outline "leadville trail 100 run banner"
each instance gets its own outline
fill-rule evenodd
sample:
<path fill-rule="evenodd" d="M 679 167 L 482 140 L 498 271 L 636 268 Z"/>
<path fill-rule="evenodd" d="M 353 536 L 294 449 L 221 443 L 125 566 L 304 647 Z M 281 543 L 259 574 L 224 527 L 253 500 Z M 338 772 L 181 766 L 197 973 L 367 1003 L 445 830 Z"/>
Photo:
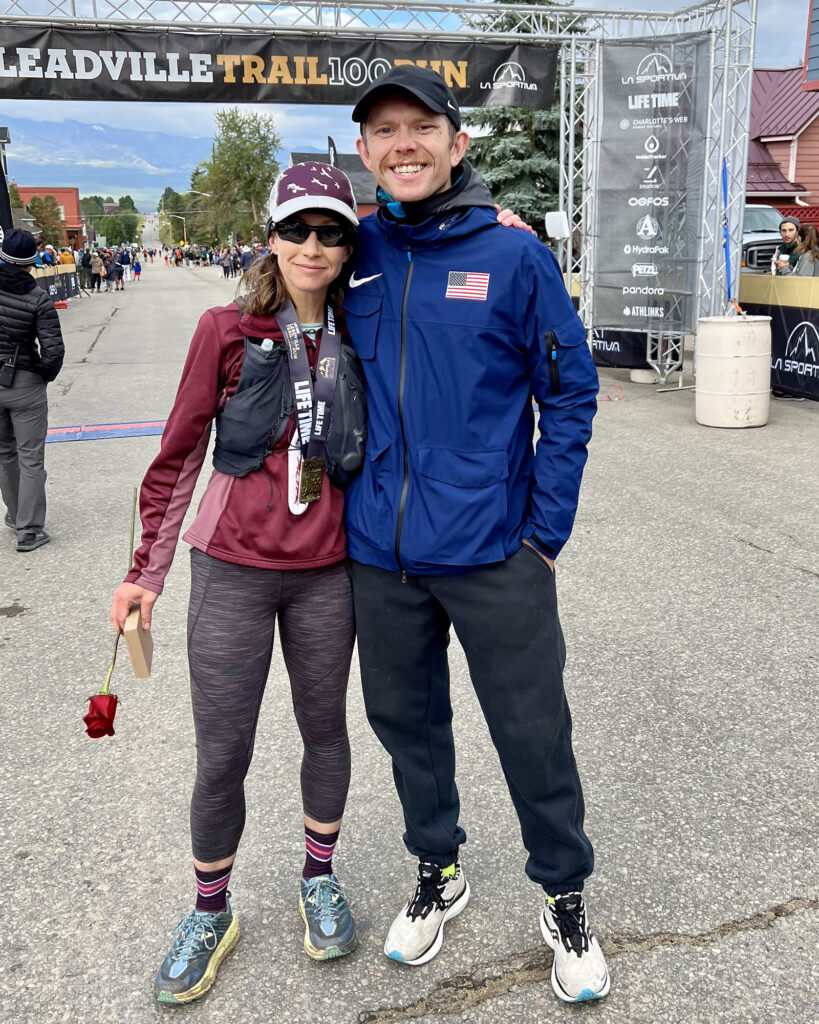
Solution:
<path fill-rule="evenodd" d="M 596 239 L 594 250 L 594 327 L 679 332 L 693 330 L 697 273 L 698 236 L 701 229 L 706 125 L 708 105 L 709 36 L 697 34 L 637 43 L 606 42 L 602 45 L 600 89 L 602 111 Z"/>
<path fill-rule="evenodd" d="M 439 72 L 463 106 L 521 106 L 547 109 L 553 102 L 558 47 L 457 42 L 417 42 L 270 34 L 191 33 L 171 30 L 96 30 L 3 26 L 0 40 L 0 99 L 24 98 L 30 99 L 301 103 L 354 105 L 365 86 L 397 64 L 416 64 Z"/>

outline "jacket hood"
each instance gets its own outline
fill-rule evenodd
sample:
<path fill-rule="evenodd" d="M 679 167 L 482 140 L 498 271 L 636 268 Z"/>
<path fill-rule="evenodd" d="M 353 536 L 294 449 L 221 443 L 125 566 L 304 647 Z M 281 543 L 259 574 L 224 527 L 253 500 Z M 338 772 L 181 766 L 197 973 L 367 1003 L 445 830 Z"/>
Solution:
<path fill-rule="evenodd" d="M 452 170 L 452 184 L 450 188 L 419 201 L 411 203 L 396 203 L 380 186 L 377 192 L 377 198 L 380 208 L 379 214 L 393 220 L 411 224 L 417 224 L 430 217 L 469 207 L 488 207 L 494 209 L 494 201 L 482 177 L 472 167 L 467 160 L 464 160 Z"/>
<path fill-rule="evenodd" d="M 26 294 L 38 287 L 36 281 L 29 272 L 29 268 L 16 266 L 8 263 L 0 263 L 0 290 L 16 294 Z"/>
<path fill-rule="evenodd" d="M 270 337 L 274 340 L 281 340 L 282 336 L 275 316 L 254 316 L 249 314 L 241 313 L 239 324 L 240 329 L 246 336 L 258 338 Z"/>

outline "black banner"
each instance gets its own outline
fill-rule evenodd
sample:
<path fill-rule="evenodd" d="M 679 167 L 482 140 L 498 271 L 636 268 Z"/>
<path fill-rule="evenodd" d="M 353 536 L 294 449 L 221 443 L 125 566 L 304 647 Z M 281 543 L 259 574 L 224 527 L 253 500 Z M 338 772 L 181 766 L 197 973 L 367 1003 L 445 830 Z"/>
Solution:
<path fill-rule="evenodd" d="M 54 301 L 65 301 L 79 295 L 79 286 L 77 277 L 76 268 L 72 267 L 71 270 L 65 269 L 58 270 L 53 268 L 37 269 L 33 272 L 37 285 L 47 292 Z"/>
<path fill-rule="evenodd" d="M 771 388 L 819 402 L 819 309 L 788 306 L 743 303 L 742 308 L 749 314 L 771 316 L 771 339 L 772 343 L 771 366 Z"/>
<path fill-rule="evenodd" d="M 373 40 L 305 35 L 197 33 L 169 30 L 115 30 L 39 28 L 4 25 L 0 50 L 0 99 L 179 101 L 190 102 L 261 102 L 353 105 L 365 87 L 395 65 L 414 64 L 440 72 L 461 105 L 549 108 L 553 101 L 558 47 L 457 42 Z"/>
<path fill-rule="evenodd" d="M 614 368 L 641 369 L 650 369 L 647 359 L 647 337 L 644 332 L 594 328 L 592 335 L 592 352 L 595 365 Z"/>

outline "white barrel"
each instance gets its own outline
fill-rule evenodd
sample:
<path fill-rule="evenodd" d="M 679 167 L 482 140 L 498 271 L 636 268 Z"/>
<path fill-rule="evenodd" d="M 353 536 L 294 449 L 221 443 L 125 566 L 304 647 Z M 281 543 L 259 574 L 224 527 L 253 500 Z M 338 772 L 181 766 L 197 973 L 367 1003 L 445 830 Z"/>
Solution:
<path fill-rule="evenodd" d="M 696 349 L 696 384 L 695 415 L 697 423 L 707 426 L 733 428 L 761 426 L 767 423 L 770 402 L 771 316 L 738 316 L 707 316 L 699 319 Z"/>

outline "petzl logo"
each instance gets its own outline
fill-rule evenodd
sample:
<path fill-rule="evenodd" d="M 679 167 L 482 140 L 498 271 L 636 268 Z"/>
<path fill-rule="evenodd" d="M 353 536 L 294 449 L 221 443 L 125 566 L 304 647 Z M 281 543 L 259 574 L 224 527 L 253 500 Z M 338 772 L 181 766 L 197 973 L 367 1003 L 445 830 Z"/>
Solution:
<path fill-rule="evenodd" d="M 525 69 L 517 62 L 510 61 L 498 66 L 494 72 L 492 82 L 481 82 L 480 87 L 484 89 L 502 90 L 507 89 L 519 89 L 529 91 L 537 91 L 538 87 L 536 83 L 527 82 Z"/>

